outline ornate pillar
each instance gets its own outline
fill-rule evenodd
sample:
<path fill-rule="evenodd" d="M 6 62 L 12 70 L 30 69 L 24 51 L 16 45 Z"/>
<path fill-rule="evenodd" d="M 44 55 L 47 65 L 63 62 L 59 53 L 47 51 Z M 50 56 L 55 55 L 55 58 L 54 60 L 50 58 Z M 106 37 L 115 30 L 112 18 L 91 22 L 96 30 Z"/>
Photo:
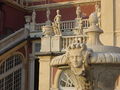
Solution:
<path fill-rule="evenodd" d="M 34 73 L 35 61 L 35 57 L 32 55 L 30 55 L 29 60 L 29 90 L 34 90 Z"/>
<path fill-rule="evenodd" d="M 50 62 L 52 58 L 50 57 L 52 56 L 41 56 L 37 57 L 39 58 L 39 89 L 37 90 L 50 90 L 50 79 L 51 81 L 50 76 L 51 78 L 50 73 Z"/>

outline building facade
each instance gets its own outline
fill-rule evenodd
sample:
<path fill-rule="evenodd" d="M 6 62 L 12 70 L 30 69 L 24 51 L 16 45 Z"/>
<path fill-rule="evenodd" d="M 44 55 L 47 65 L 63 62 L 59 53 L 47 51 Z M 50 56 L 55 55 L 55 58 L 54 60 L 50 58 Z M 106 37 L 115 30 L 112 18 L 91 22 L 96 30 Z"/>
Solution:
<path fill-rule="evenodd" d="M 120 72 L 119 70 L 120 66 L 120 48 L 120 41 L 119 37 L 120 23 L 119 17 L 120 1 L 118 0 L 11 0 L 1 0 L 0 3 L 0 90 L 120 90 L 120 82 L 119 78 Z M 81 60 L 81 56 L 83 57 Z"/>

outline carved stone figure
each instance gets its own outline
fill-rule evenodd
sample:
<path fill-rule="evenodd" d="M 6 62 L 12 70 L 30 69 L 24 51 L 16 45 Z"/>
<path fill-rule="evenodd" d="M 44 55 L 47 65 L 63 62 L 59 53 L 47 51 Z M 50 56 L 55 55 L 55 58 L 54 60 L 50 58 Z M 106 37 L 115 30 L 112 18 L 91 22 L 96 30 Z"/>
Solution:
<path fill-rule="evenodd" d="M 32 17 L 32 23 L 35 23 L 36 21 L 36 14 L 35 10 L 33 10 Z"/>
<path fill-rule="evenodd" d="M 101 20 L 101 11 L 100 6 L 97 2 L 95 5 L 95 13 L 97 14 L 98 20 L 98 26 L 100 26 Z"/>
<path fill-rule="evenodd" d="M 76 18 L 75 21 L 75 26 L 74 33 L 75 35 L 79 35 L 83 34 L 83 25 L 82 18 Z"/>
<path fill-rule="evenodd" d="M 50 15 L 50 10 L 51 9 L 47 8 L 46 15 L 47 18 L 46 25 L 50 25 L 51 27 Z"/>
<path fill-rule="evenodd" d="M 61 35 L 60 27 L 61 15 L 58 13 L 61 11 L 57 10 L 57 12 L 56 10 L 57 14 L 54 19 L 54 23 L 52 23 L 54 33 L 56 34 L 54 35 Z"/>
<path fill-rule="evenodd" d="M 120 76 L 118 76 L 118 77 L 115 84 L 115 89 L 113 90 L 120 90 Z"/>
<path fill-rule="evenodd" d="M 87 48 L 85 44 L 73 43 L 72 45 L 68 47 L 68 50 L 66 54 L 67 54 L 68 59 L 68 63 L 71 68 L 72 71 L 73 69 L 73 72 L 77 75 L 84 75 L 85 73 L 84 72 L 85 70 L 88 66 L 88 59 L 91 53 L 91 51 L 89 50 L 87 50 Z"/>
<path fill-rule="evenodd" d="M 77 90 L 91 90 L 91 84 L 86 75 L 86 70 L 88 69 L 89 65 L 88 64 L 90 56 L 92 52 L 91 50 L 88 50 L 85 44 L 75 43 L 74 43 L 68 47 L 68 52 L 67 50 L 66 56 L 68 57 L 68 61 L 67 62 L 71 69 L 74 73 L 76 76 L 77 79 L 78 77 L 78 82 L 79 84 Z"/>
<path fill-rule="evenodd" d="M 77 18 L 80 18 L 81 16 L 81 11 L 80 6 L 77 6 L 76 9 L 76 14 Z"/>
<path fill-rule="evenodd" d="M 25 16 L 25 20 L 26 22 L 25 27 L 26 29 L 30 29 L 31 16 Z"/>
<path fill-rule="evenodd" d="M 50 21 L 50 9 L 48 7 L 46 13 L 47 21 Z"/>
<path fill-rule="evenodd" d="M 74 33 L 76 35 L 81 35 L 83 32 L 82 28 L 83 30 L 82 25 L 83 27 L 82 22 L 82 13 L 80 7 L 81 6 L 77 6 L 76 11 L 76 16 L 77 16 L 75 20 L 75 24 L 74 28 L 75 26 Z"/>
<path fill-rule="evenodd" d="M 36 18 L 36 13 L 34 9 L 33 11 L 32 15 L 31 19 L 32 17 L 32 22 L 30 24 L 30 30 L 33 31 L 35 30 Z"/>

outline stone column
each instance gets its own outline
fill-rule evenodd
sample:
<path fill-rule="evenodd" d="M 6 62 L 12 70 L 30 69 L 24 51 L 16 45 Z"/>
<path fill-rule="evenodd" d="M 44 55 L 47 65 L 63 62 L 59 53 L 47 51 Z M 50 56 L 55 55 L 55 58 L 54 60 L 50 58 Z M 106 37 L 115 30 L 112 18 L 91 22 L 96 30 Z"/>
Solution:
<path fill-rule="evenodd" d="M 50 79 L 51 81 L 50 76 L 50 62 L 52 58 L 50 57 L 52 56 L 41 56 L 37 57 L 39 58 L 39 89 L 37 90 L 50 90 Z"/>
<path fill-rule="evenodd" d="M 28 64 L 27 59 L 23 62 L 23 65 L 22 68 L 23 66 L 22 70 L 23 74 L 22 75 L 22 90 L 26 90 L 27 87 L 28 89 Z"/>
<path fill-rule="evenodd" d="M 34 70 L 35 64 L 35 60 L 34 56 L 30 55 L 29 62 L 29 90 L 34 90 Z"/>
<path fill-rule="evenodd" d="M 114 32 L 114 0 L 101 0 L 101 26 L 104 31 L 104 34 L 102 34 L 101 38 L 104 44 L 107 45 L 114 45 L 114 40 L 115 42 L 114 37 L 115 39 Z"/>

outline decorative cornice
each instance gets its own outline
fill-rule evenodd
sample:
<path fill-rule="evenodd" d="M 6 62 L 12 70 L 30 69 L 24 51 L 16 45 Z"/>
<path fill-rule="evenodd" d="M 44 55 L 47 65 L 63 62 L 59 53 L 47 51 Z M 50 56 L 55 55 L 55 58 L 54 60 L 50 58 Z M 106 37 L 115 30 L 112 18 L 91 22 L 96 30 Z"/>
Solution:
<path fill-rule="evenodd" d="M 43 10 L 49 7 L 50 8 L 54 9 L 59 8 L 69 7 L 75 5 L 82 4 L 93 3 L 97 1 L 99 2 L 102 0 L 79 0 L 77 1 L 71 1 L 63 2 L 53 3 L 41 5 L 38 5 L 26 7 L 27 10 L 33 10 L 34 9 L 39 10 Z"/>

